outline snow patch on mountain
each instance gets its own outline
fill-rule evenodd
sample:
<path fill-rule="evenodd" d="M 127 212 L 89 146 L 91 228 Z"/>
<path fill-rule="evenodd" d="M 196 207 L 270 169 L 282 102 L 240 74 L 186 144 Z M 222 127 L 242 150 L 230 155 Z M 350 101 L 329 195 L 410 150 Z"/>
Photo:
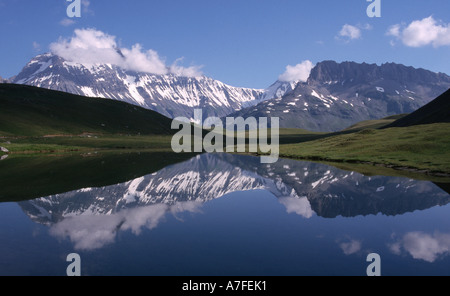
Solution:
<path fill-rule="evenodd" d="M 15 78 L 14 83 L 31 85 L 85 96 L 107 98 L 123 101 L 156 111 L 171 118 L 182 116 L 192 120 L 194 108 L 202 108 L 204 116 L 217 116 L 222 117 L 240 109 L 255 105 L 261 101 L 265 91 L 260 89 L 234 87 L 205 76 L 188 77 L 171 74 L 160 75 L 127 70 L 112 64 L 95 64 L 71 62 L 52 54 L 45 54 L 34 57 Z"/>

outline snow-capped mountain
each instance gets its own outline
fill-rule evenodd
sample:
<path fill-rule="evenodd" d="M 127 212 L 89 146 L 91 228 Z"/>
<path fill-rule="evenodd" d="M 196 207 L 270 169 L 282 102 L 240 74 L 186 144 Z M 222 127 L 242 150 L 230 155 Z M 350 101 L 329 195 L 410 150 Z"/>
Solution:
<path fill-rule="evenodd" d="M 280 98 L 292 91 L 294 90 L 299 81 L 293 81 L 289 82 L 277 80 L 276 82 L 272 84 L 269 88 L 267 88 L 260 98 L 260 102 L 276 98 Z"/>
<path fill-rule="evenodd" d="M 202 154 L 182 163 L 168 166 L 152 174 L 144 176 L 116 185 L 94 188 L 85 188 L 66 193 L 45 197 L 18 203 L 23 211 L 35 222 L 48 225 L 50 229 L 50 234 L 61 239 L 70 238 L 76 249 L 93 250 L 114 242 L 118 232 L 130 230 L 138 235 L 144 228 L 153 229 L 170 213 L 176 217 L 184 213 L 192 213 L 201 212 L 204 203 L 219 198 L 231 192 L 253 190 L 265 190 L 271 192 L 287 212 L 299 215 L 307 219 L 316 214 L 323 217 L 332 218 L 340 215 L 346 217 L 375 214 L 396 215 L 450 203 L 450 195 L 439 188 L 431 182 L 417 181 L 406 178 L 377 176 L 367 177 L 355 172 L 344 171 L 321 164 L 283 159 L 274 164 L 261 164 L 258 157 L 227 154 Z"/>
<path fill-rule="evenodd" d="M 271 192 L 289 210 L 309 219 L 314 213 L 324 217 L 352 216 L 382 213 L 388 215 L 395 215 L 445 204 L 450 202 L 450 196 L 432 183 L 397 177 L 367 177 L 358 173 L 345 171 L 321 164 L 283 159 L 273 164 L 261 164 L 258 157 L 227 154 L 202 154 L 182 163 L 168 166 L 155 173 L 137 178 L 121 184 L 96 188 L 85 188 L 70 192 L 18 203 L 35 222 L 47 224 L 56 223 L 68 217 L 92 215 L 112 215 L 128 209 L 160 204 L 164 204 L 167 211 L 182 203 L 202 203 L 219 198 L 231 192 L 261 189 Z"/>
<path fill-rule="evenodd" d="M 337 63 L 333 61 L 320 62 L 313 68 L 307 82 L 289 82 L 277 81 L 265 90 L 234 87 L 204 76 L 194 77 L 177 76 L 172 74 L 160 75 L 125 70 L 117 66 L 109 64 L 95 64 L 91 65 L 69 62 L 56 55 L 48 53 L 33 58 L 18 75 L 11 79 L 13 83 L 30 85 L 94 97 L 101 97 L 124 101 L 150 109 L 172 118 L 182 116 L 192 120 L 194 116 L 194 109 L 202 108 L 204 118 L 209 116 L 276 117 L 280 117 L 280 127 L 294 127 L 317 131 L 337 131 L 363 120 L 377 119 L 396 114 L 412 112 L 423 106 L 450 88 L 450 77 L 444 74 L 391 63 L 381 65 L 349 62 Z"/>
<path fill-rule="evenodd" d="M 280 127 L 294 127 L 317 131 L 338 131 L 360 121 L 372 119 L 378 119 L 392 115 L 412 112 L 425 105 L 450 88 L 450 77 L 444 74 L 391 63 L 381 65 L 349 62 L 339 63 L 332 61 L 324 61 L 316 65 L 312 70 L 307 82 L 299 82 L 293 91 L 289 91 L 281 98 L 277 96 L 273 99 L 264 101 L 255 106 L 250 107 L 232 114 L 229 116 L 280 117 Z"/>
<path fill-rule="evenodd" d="M 202 154 L 182 163 L 168 166 L 155 173 L 137 178 L 121 184 L 98 188 L 86 188 L 71 192 L 38 199 L 21 203 L 21 205 L 35 221 L 46 224 L 58 222 L 66 217 L 91 214 L 98 215 L 107 215 L 116 213 L 128 208 L 139 207 L 157 204 L 164 204 L 172 206 L 185 202 L 194 202 L 203 203 L 220 197 L 232 192 L 259 189 L 268 190 L 278 197 L 291 197 L 299 198 L 291 189 L 281 182 L 262 177 L 255 173 L 241 168 L 228 162 L 221 156 L 217 154 Z"/>
<path fill-rule="evenodd" d="M 56 90 L 92 97 L 101 97 L 123 101 L 156 111 L 171 118 L 182 116 L 192 119 L 194 108 L 202 108 L 204 116 L 224 116 L 243 108 L 257 104 L 264 91 L 255 89 L 243 88 L 230 86 L 218 81 L 204 76 L 196 77 L 184 77 L 171 74 L 165 75 L 159 75 L 125 70 L 117 66 L 109 64 L 95 64 L 91 65 L 69 62 L 54 54 L 48 53 L 39 55 L 32 59 L 14 79 L 12 83 L 24 84 Z"/>

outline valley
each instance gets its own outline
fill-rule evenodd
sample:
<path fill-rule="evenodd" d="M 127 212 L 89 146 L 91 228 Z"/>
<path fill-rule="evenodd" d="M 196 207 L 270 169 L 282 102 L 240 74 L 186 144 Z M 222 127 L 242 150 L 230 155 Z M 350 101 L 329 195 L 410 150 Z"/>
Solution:
<path fill-rule="evenodd" d="M 283 111 L 279 121 L 284 122 L 279 132 L 280 157 L 334 163 L 349 169 L 356 167 L 366 173 L 403 174 L 414 174 L 426 179 L 450 176 L 450 150 L 448 102 L 449 91 L 434 100 L 430 98 L 450 85 L 450 78 L 444 74 L 438 74 L 394 64 L 374 65 L 325 61 L 314 68 L 307 82 L 287 83 L 277 82 L 258 98 L 246 99 L 249 104 L 256 105 L 226 116 L 274 116 L 278 114 L 273 108 L 280 104 L 290 112 Z M 128 100 L 86 97 L 74 89 L 61 86 L 61 79 L 66 79 L 75 66 L 52 55 L 42 55 L 31 61 L 14 80 L 31 85 L 9 84 L 0 84 L 0 143 L 8 152 L 1 152 L 3 161 L 25 155 L 44 155 L 94 153 L 100 152 L 116 153 L 138 151 L 171 152 L 171 137 L 178 131 L 170 129 L 172 119 L 150 109 L 148 104 L 143 106 Z M 40 76 L 59 67 L 66 69 L 66 74 L 53 77 L 47 84 L 43 84 Z M 220 108 L 212 113 L 205 109 L 206 116 L 231 113 Z M 346 106 L 346 110 L 336 109 L 334 120 L 329 116 L 333 106 Z M 307 107 L 301 112 L 312 112 L 302 115 L 297 113 L 299 104 Z M 119 68 L 106 67 L 101 69 L 121 72 Z M 348 101 L 353 94 L 358 93 L 356 101 Z M 286 121 L 286 116 L 293 116 L 293 122 Z M 356 114 L 360 107 L 367 108 L 361 113 Z M 65 92 L 52 90 L 54 85 Z M 376 114 L 389 116 L 375 118 Z M 38 87 L 31 86 L 40 80 Z M 327 124 L 333 128 L 322 129 Z M 372 114 L 366 114 L 367 110 L 373 110 Z M 355 123 L 356 118 L 365 119 Z M 106 75 L 105 72 L 91 74 Z M 415 85 L 411 81 L 422 81 Z M 370 82 L 372 78 L 379 81 Z M 389 113 L 403 113 L 394 115 Z"/>
<path fill-rule="evenodd" d="M 183 295 L 190 292 L 259 291 L 265 295 L 291 295 L 313 276 L 450 276 L 450 66 L 449 61 L 450 35 L 450 1 L 404 3 L 384 0 L 334 1 L 97 1 L 85 0 L 29 1 L 0 1 L 0 30 L 2 35 L 0 81 L 0 276 L 102 276 L 143 277 L 146 286 L 169 295 Z"/>

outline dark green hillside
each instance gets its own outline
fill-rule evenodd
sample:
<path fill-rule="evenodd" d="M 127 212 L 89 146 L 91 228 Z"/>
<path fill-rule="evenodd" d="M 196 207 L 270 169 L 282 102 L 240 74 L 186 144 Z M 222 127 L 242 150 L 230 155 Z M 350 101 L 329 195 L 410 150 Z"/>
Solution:
<path fill-rule="evenodd" d="M 345 163 L 362 164 L 368 164 L 376 168 L 380 166 L 411 172 L 418 172 L 436 176 L 450 176 L 450 90 L 449 90 L 428 104 L 408 115 L 398 115 L 376 120 L 363 121 L 348 128 L 340 133 L 331 134 L 315 140 L 280 146 L 280 153 L 282 157 Z"/>
<path fill-rule="evenodd" d="M 0 136 L 35 136 L 90 133 L 113 134 L 138 134 L 157 135 L 172 134 L 170 119 L 156 112 L 123 102 L 107 99 L 83 97 L 62 92 L 22 85 L 6 84 L 0 84 Z"/>
<path fill-rule="evenodd" d="M 86 153 L 81 155 L 77 154 L 63 154 L 51 156 L 35 156 L 21 155 L 11 156 L 0 162 L 0 202 L 17 201 L 25 200 L 76 190 L 80 188 L 106 186 L 128 181 L 135 178 L 155 172 L 169 165 L 187 160 L 195 155 L 191 153 L 152 152 L 118 151 L 114 152 Z"/>
<path fill-rule="evenodd" d="M 343 130 L 344 132 L 353 131 L 351 132 L 358 131 L 365 129 L 378 129 L 383 127 L 394 122 L 399 119 L 404 117 L 408 115 L 406 114 L 398 114 L 400 115 L 395 115 L 376 120 L 368 120 L 357 123 Z"/>
<path fill-rule="evenodd" d="M 284 145 L 280 145 L 280 153 L 281 157 L 334 162 L 364 163 L 404 169 L 414 171 L 420 171 L 433 175 L 450 175 L 450 123 L 434 123 L 436 124 L 420 125 L 408 127 L 383 129 L 379 130 L 373 129 L 368 129 L 353 133 L 337 135 L 303 143 Z"/>

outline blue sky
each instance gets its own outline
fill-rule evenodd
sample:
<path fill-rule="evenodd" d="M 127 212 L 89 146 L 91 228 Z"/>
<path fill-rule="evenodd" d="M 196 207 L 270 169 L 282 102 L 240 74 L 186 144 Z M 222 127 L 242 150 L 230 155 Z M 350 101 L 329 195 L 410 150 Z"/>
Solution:
<path fill-rule="evenodd" d="M 84 0 L 81 18 L 69 19 L 66 14 L 68 2 L 64 0 L 0 0 L 0 76 L 8 78 L 18 73 L 33 56 L 50 50 L 50 44 L 65 41 L 69 42 L 76 29 L 94 29 L 109 36 L 115 36 L 114 40 L 120 48 L 132 49 L 133 45 L 140 44 L 142 53 L 151 50 L 157 53 L 159 59 L 169 66 L 182 57 L 177 63 L 188 69 L 200 69 L 203 74 L 231 85 L 258 88 L 266 88 L 285 72 L 288 65 L 294 66 L 308 59 L 314 64 L 323 60 L 350 61 L 373 63 L 395 62 L 450 74 L 450 0 L 381 0 L 381 18 L 368 18 L 366 8 L 370 3 L 365 0 L 276 0 L 171 0 L 159 1 L 137 0 Z"/>

